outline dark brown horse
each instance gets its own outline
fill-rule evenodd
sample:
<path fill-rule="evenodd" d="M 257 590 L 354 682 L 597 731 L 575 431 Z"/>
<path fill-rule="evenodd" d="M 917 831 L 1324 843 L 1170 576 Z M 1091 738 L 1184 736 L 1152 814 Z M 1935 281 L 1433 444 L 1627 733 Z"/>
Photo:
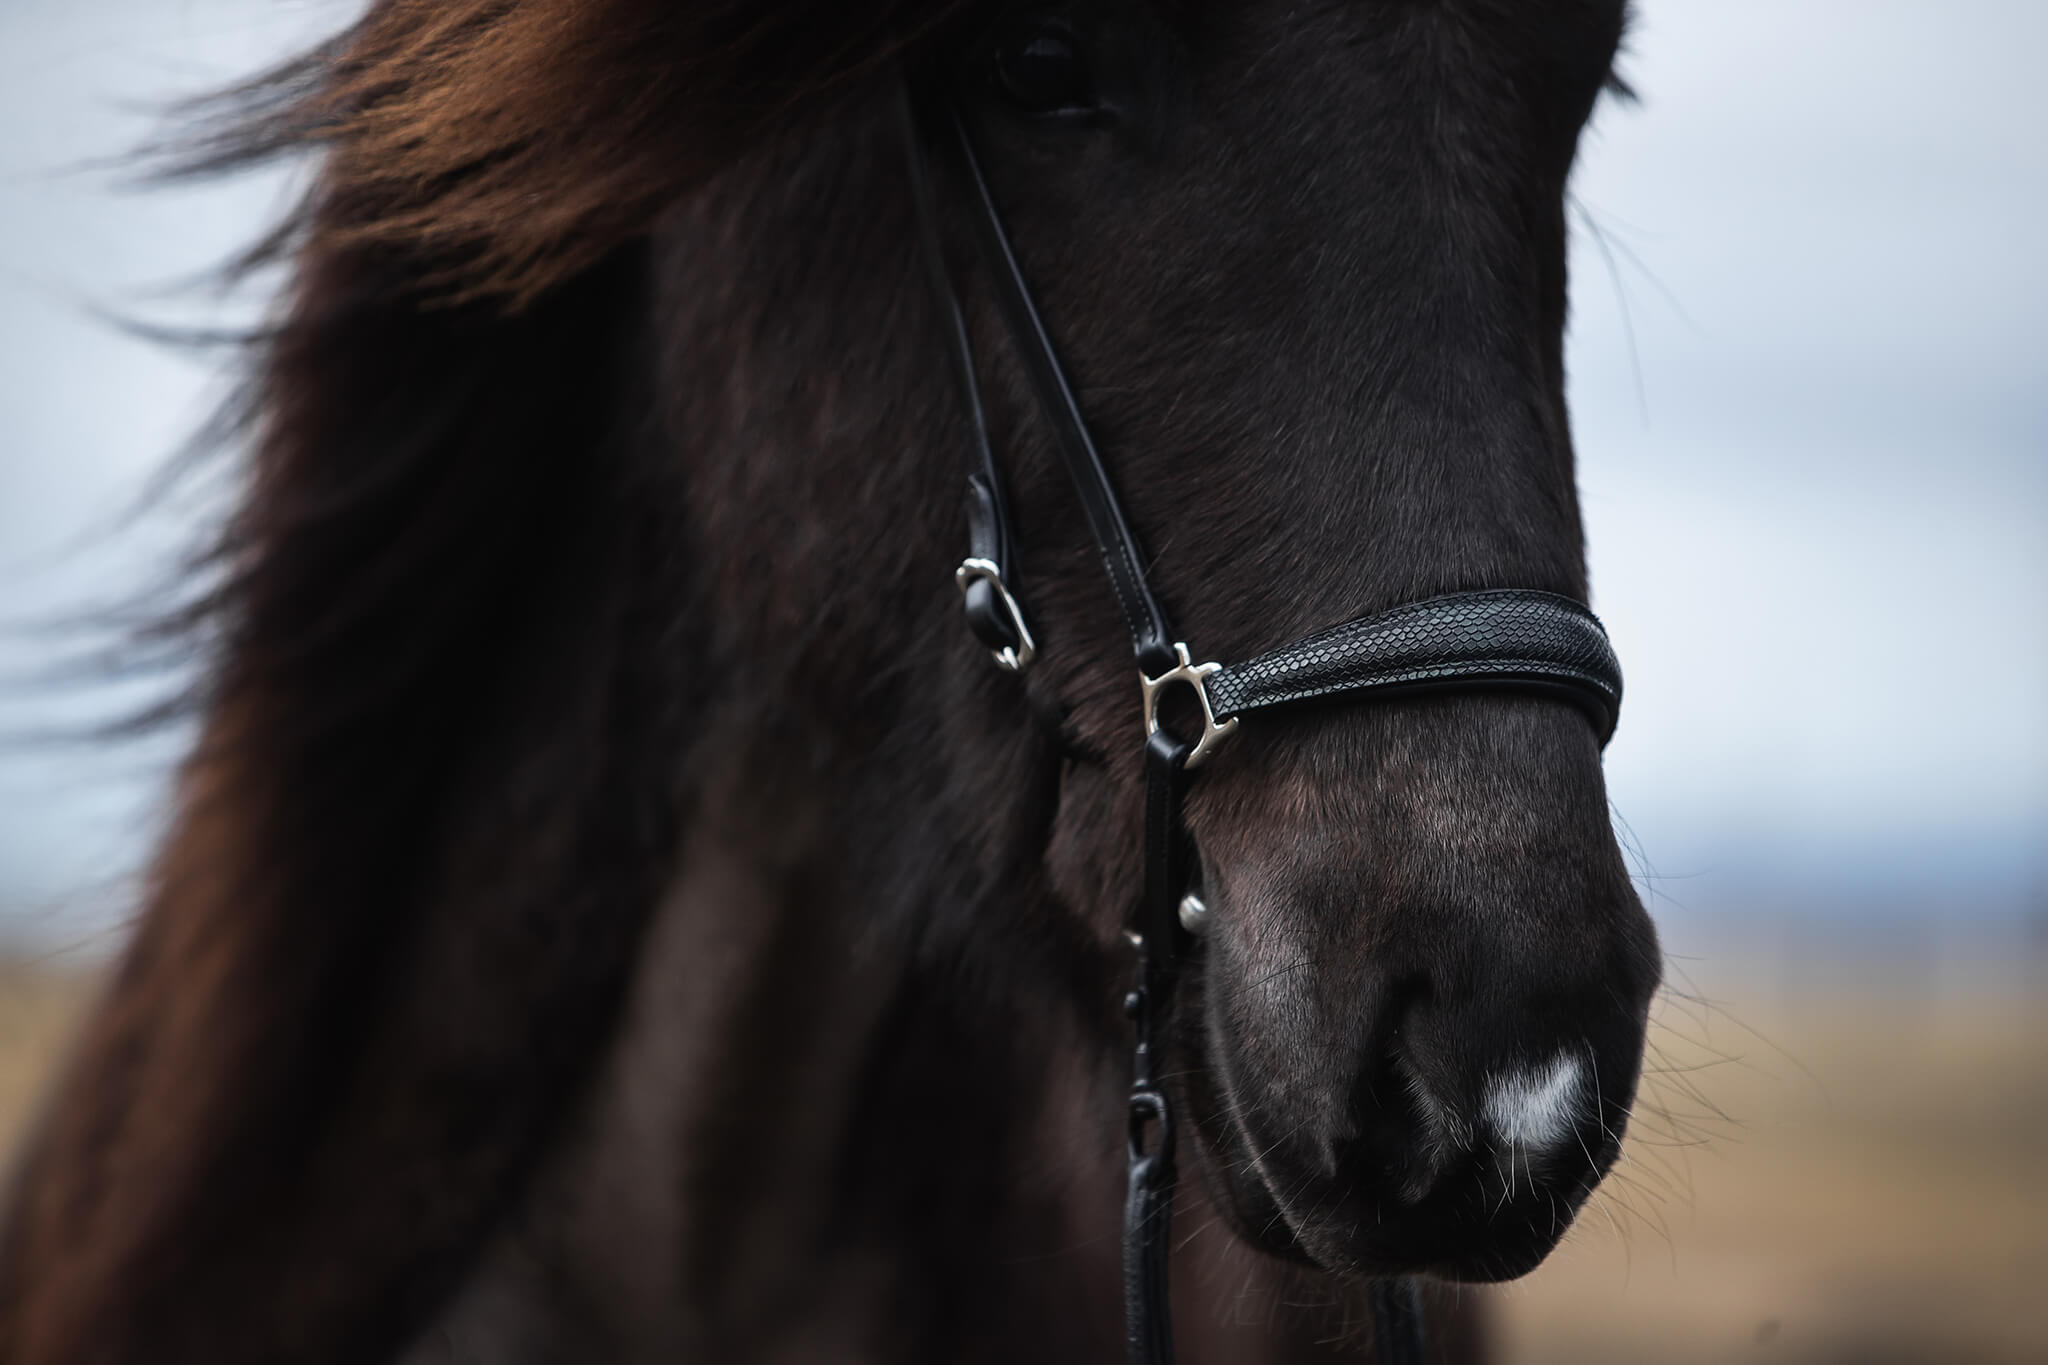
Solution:
<path fill-rule="evenodd" d="M 1225 658 L 1429 593 L 1510 585 L 1586 597 L 1562 376 L 1566 173 L 1623 31 L 1622 0 L 1133 0 L 1017 5 L 740 0 L 383 0 L 332 46 L 243 92 L 200 156 L 213 167 L 315 147 L 322 169 L 304 212 L 269 248 L 293 270 L 287 305 L 256 351 L 245 494 L 189 626 L 211 651 L 202 727 L 140 926 L 18 1172 L 0 1246 L 0 1359 L 11 1365 L 418 1361 L 1097 1361 L 1117 1358 L 1127 916 L 1138 878 L 1137 699 L 1119 619 L 984 278 L 960 275 L 1044 657 L 1023 681 L 997 671 L 960 625 L 955 587 L 969 431 L 919 242 L 895 108 L 905 78 L 962 101 L 1021 256 L 1173 616 Z M 1187 1360 L 1356 1359 L 1366 1277 L 1505 1278 L 1539 1261 L 1615 1156 L 1634 1091 L 1658 953 L 1610 831 L 1594 728 L 1552 700 L 1488 695 L 1306 711 L 1248 727 L 1188 797 L 1212 920 L 1173 1017 L 1170 1081 L 1191 1119 L 1174 1274 Z"/>

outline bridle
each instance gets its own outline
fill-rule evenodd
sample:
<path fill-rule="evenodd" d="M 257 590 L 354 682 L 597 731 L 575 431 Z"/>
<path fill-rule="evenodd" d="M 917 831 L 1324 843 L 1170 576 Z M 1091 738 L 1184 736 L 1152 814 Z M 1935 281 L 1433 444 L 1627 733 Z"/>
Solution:
<path fill-rule="evenodd" d="M 1619 666 L 1602 625 L 1583 604 L 1542 590 L 1500 589 L 1439 596 L 1352 620 L 1237 664 L 1195 663 L 1186 643 L 1176 639 L 1148 582 L 1143 556 L 1019 267 L 962 114 L 952 100 L 937 100 L 921 116 L 906 85 L 899 103 L 924 256 L 950 337 L 949 355 L 970 413 L 978 459 L 968 475 L 970 553 L 956 571 L 970 630 L 1004 670 L 1022 674 L 1038 650 L 1015 592 L 1015 537 L 986 421 L 973 349 L 942 241 L 927 142 L 962 188 L 984 266 L 1081 505 L 1137 660 L 1145 731 L 1144 888 L 1129 937 L 1139 955 L 1138 984 L 1124 1002 L 1136 1033 L 1128 1121 L 1128 1167 L 1123 1256 L 1127 1349 L 1131 1365 L 1171 1365 L 1174 1356 L 1168 1296 L 1171 1199 L 1176 1178 L 1174 1113 L 1159 1073 L 1155 1028 L 1170 1006 L 1185 938 L 1201 931 L 1207 909 L 1188 888 L 1189 841 L 1180 816 L 1185 779 L 1232 737 L 1242 718 L 1267 709 L 1319 699 L 1371 700 L 1442 691 L 1522 691 L 1551 696 L 1585 710 L 1605 746 L 1617 722 L 1622 689 Z M 1386 1365 L 1421 1365 L 1423 1317 L 1413 1280 L 1379 1280 L 1373 1286 L 1375 1338 Z M 1160 723 L 1160 697 L 1175 685 L 1191 688 L 1200 707 L 1202 732 L 1190 741 Z"/>
<path fill-rule="evenodd" d="M 1579 707 L 1593 720 L 1603 747 L 1614 731 L 1622 692 L 1620 669 L 1602 625 L 1583 604 L 1541 590 L 1501 589 L 1438 596 L 1352 620 L 1237 664 L 1199 663 L 1172 631 L 1147 581 L 1145 561 L 1015 257 L 962 114 L 949 98 L 919 110 L 906 84 L 899 105 L 925 260 L 949 333 L 951 362 L 970 413 L 978 459 L 968 476 L 970 553 L 956 571 L 970 630 L 1005 671 L 1022 674 L 1038 651 L 1015 591 L 1015 537 L 984 413 L 972 345 L 944 248 L 927 145 L 959 186 L 1002 312 L 1081 504 L 1138 663 L 1144 726 L 1146 792 L 1143 893 L 1129 937 L 1138 954 L 1138 985 L 1124 1001 L 1135 1030 L 1123 1254 L 1127 1349 L 1131 1365 L 1171 1365 L 1174 1354 L 1168 1298 L 1171 1199 L 1176 1178 L 1174 1113 L 1159 1072 L 1155 1028 L 1170 1006 L 1185 940 L 1203 930 L 1207 909 L 1187 878 L 1190 842 L 1181 820 L 1182 795 L 1188 775 L 1227 743 L 1245 717 L 1277 707 L 1320 699 L 1368 700 L 1445 691 L 1519 691 L 1546 695 Z M 1414 1280 L 1374 1281 L 1375 1340 L 1385 1365 L 1421 1365 L 1422 1313 Z M 1159 700 L 1172 686 L 1190 687 L 1200 708 L 1201 733 L 1190 741 L 1160 723 Z"/>

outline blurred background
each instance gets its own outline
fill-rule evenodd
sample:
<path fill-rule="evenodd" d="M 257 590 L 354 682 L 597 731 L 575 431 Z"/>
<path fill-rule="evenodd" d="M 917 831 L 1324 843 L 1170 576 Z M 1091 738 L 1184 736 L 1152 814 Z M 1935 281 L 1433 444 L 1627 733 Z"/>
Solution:
<path fill-rule="evenodd" d="M 1607 760 L 1616 819 L 1672 958 L 1643 1104 L 1624 1164 L 1550 1264 L 1496 1296 L 1507 1361 L 2041 1362 L 2048 1354 L 2048 656 L 2048 82 L 2048 5 L 2036 0 L 1642 0 L 1624 70 L 1642 101 L 1602 103 L 1575 180 L 1571 377 L 1596 599 L 1629 671 L 1629 711 Z M 291 195 L 285 176 L 137 193 L 114 162 L 155 129 L 164 102 L 244 75 L 345 22 L 346 0 L 6 0 L 0 37 L 0 1151 L 19 1127 L 122 928 L 180 736 L 88 746 L 66 738 L 162 692 L 166 679 L 93 683 L 73 666 L 104 638 L 79 625 L 161 583 L 225 493 L 201 480 L 154 499 L 151 481 L 224 392 L 223 356 L 143 340 L 114 319 L 217 328 L 255 318 L 261 296 L 223 297 L 193 283 L 261 230 Z"/>

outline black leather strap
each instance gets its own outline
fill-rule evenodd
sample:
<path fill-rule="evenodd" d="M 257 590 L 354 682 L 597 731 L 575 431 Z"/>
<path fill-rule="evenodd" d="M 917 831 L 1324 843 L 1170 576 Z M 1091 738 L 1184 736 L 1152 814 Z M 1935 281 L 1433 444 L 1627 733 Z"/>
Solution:
<path fill-rule="evenodd" d="M 1156 1027 L 1169 1010 L 1178 972 L 1178 902 L 1186 886 L 1187 842 L 1181 819 L 1181 799 L 1191 745 L 1163 731 L 1151 735 L 1146 748 L 1145 878 L 1135 940 L 1139 956 L 1139 986 L 1126 1001 L 1136 1034 L 1129 1108 L 1129 1158 L 1123 1243 L 1127 1359 L 1134 1365 L 1172 1365 L 1174 1355 L 1169 1296 L 1172 1196 L 1177 1181 L 1174 1111 L 1159 1078 Z"/>
<path fill-rule="evenodd" d="M 1526 690 L 1552 694 L 1587 711 L 1604 745 L 1615 729 L 1622 695 L 1621 670 L 1603 626 L 1586 608 L 1568 598 L 1541 591 L 1510 589 L 1453 594 L 1408 604 L 1377 615 L 1360 618 L 1218 671 L 1205 682 L 1211 706 L 1218 719 L 1276 706 L 1331 696 L 1389 695 L 1442 690 Z"/>
<path fill-rule="evenodd" d="M 1369 1291 L 1374 1322 L 1374 1365 L 1424 1365 L 1426 1346 L 1423 1309 L 1419 1284 L 1410 1277 L 1374 1280 Z"/>
<path fill-rule="evenodd" d="M 1079 498 L 1141 668 L 1155 675 L 1173 666 L 1172 635 L 1160 606 L 1148 587 L 1142 551 L 1122 512 L 1116 493 L 1033 301 L 984 176 L 970 134 L 957 107 L 948 103 L 931 118 L 953 167 L 971 191 L 974 230 L 989 269 L 1014 342 L 1027 369 Z"/>
<path fill-rule="evenodd" d="M 969 557 L 993 565 L 997 579 L 1011 586 L 1012 600 L 1005 602 L 995 583 L 981 577 L 963 582 L 966 615 L 976 640 L 995 653 L 1022 648 L 1028 628 L 1012 615 L 1017 574 L 1012 524 L 986 421 L 972 345 L 939 232 L 935 196 L 916 112 L 907 85 L 899 87 L 899 114 L 928 279 L 948 334 L 947 351 L 958 389 L 967 403 L 977 456 L 975 467 L 968 474 Z"/>

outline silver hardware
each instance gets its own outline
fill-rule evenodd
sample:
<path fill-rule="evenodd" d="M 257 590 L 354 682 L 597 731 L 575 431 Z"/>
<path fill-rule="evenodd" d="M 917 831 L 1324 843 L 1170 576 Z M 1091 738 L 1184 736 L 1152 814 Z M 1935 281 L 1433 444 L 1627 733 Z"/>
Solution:
<path fill-rule="evenodd" d="M 986 581 L 990 584 L 1004 607 L 1018 641 L 1016 646 L 989 651 L 999 666 L 1013 673 L 1022 674 L 1035 659 L 1035 642 L 1026 624 L 1021 607 L 1008 590 L 998 566 L 988 559 L 968 558 L 956 570 L 956 583 L 964 597 L 975 581 Z"/>
<path fill-rule="evenodd" d="M 1201 936 L 1208 928 L 1210 911 L 1204 900 L 1197 894 L 1190 892 L 1179 902 L 1178 913 L 1181 925 L 1190 935 Z"/>
<path fill-rule="evenodd" d="M 1186 767 L 1191 770 L 1199 766 L 1235 733 L 1240 721 L 1234 717 L 1218 723 L 1205 684 L 1206 678 L 1222 670 L 1222 664 L 1209 662 L 1198 665 L 1192 663 L 1187 645 L 1176 642 L 1173 647 L 1178 660 L 1177 666 L 1154 678 L 1140 674 L 1143 693 L 1147 738 L 1159 731 L 1158 700 L 1167 687 L 1176 683 L 1184 683 L 1193 688 L 1199 701 L 1203 719 L 1203 732 L 1186 761 Z"/>

